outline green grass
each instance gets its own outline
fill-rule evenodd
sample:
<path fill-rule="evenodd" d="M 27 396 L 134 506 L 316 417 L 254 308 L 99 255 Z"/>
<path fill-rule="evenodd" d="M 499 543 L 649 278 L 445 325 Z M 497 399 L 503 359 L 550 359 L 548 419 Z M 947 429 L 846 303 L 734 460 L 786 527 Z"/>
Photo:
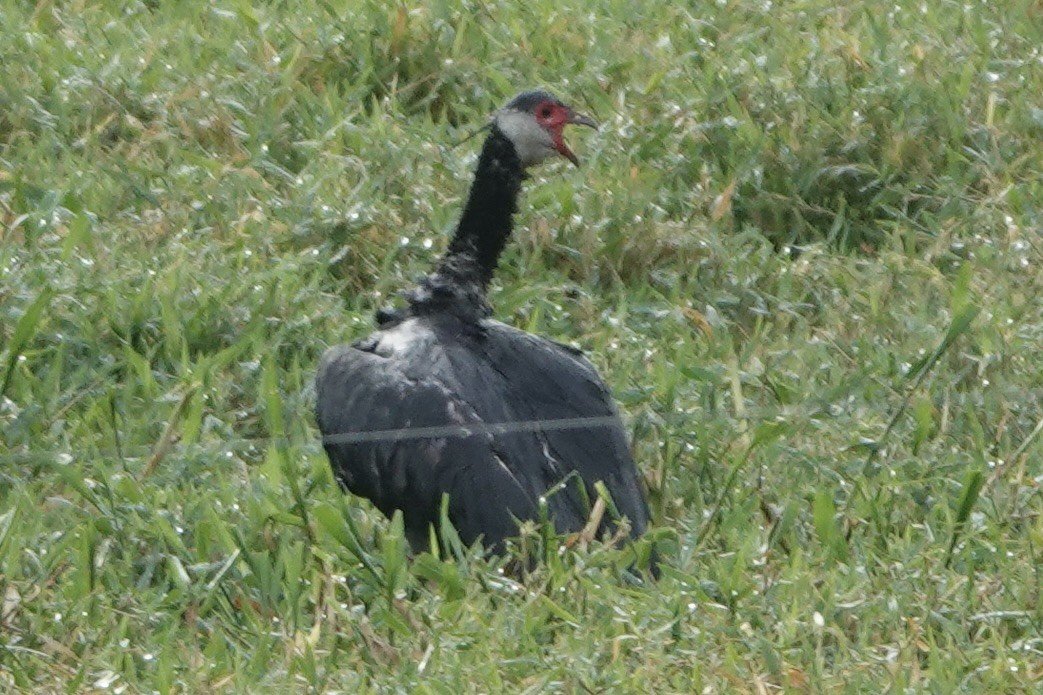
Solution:
<path fill-rule="evenodd" d="M 924 692 L 1032 692 L 1043 675 L 1043 497 L 1043 301 L 1043 10 L 1038 2 L 798 2 L 632 3 L 623 0 L 435 3 L 413 11 L 367 2 L 0 3 L 0 690 L 28 692 Z M 520 585 L 478 558 L 405 557 L 401 529 L 334 486 L 311 419 L 311 375 L 323 348 L 368 332 L 373 309 L 426 268 L 445 243 L 465 193 L 478 141 L 456 144 L 520 87 L 547 86 L 604 122 L 599 134 L 572 134 L 585 166 L 548 165 L 528 185 L 517 232 L 491 297 L 499 318 L 587 349 L 629 416 L 665 556 L 664 579 L 643 589 L 617 579 L 629 555 L 595 545 L 551 557 Z"/>

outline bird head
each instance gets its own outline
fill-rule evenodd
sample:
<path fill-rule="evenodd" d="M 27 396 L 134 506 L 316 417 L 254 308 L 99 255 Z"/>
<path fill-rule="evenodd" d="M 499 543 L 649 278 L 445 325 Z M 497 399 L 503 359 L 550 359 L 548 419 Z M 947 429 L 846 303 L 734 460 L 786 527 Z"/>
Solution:
<path fill-rule="evenodd" d="M 597 123 L 586 115 L 577 112 L 550 93 L 540 90 L 522 92 L 493 115 L 492 123 L 511 141 L 524 167 L 531 167 L 554 155 L 561 155 L 578 166 L 580 161 L 563 139 L 563 128 L 569 124 L 581 125 L 597 129 Z"/>

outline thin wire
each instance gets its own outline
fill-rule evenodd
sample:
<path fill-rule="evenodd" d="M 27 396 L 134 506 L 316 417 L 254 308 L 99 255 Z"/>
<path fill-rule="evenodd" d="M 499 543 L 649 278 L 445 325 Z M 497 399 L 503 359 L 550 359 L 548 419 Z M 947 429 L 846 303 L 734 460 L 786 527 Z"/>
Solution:
<path fill-rule="evenodd" d="M 190 452 L 210 452 L 230 454 L 234 452 L 274 445 L 303 445 L 307 448 L 319 443 L 334 445 L 371 443 L 384 441 L 390 443 L 431 439 L 454 439 L 482 435 L 497 435 L 545 431 L 561 431 L 590 428 L 608 428 L 620 425 L 634 417 L 619 415 L 483 423 L 470 423 L 440 426 L 414 427 L 339 433 L 317 438 L 295 439 L 282 437 L 233 438 L 210 442 L 200 442 L 174 447 L 183 454 Z M 0 461 L 65 460 L 69 462 L 78 457 L 71 451 L 29 451 L 0 452 Z M 136 458 L 150 455 L 155 449 L 155 445 L 132 445 L 126 447 L 101 450 L 87 448 L 87 456 L 101 458 Z"/>
<path fill-rule="evenodd" d="M 323 444 L 352 444 L 379 441 L 397 442 L 402 441 L 426 439 L 462 438 L 480 434 L 510 434 L 524 432 L 547 431 L 559 431 L 573 429 L 603 427 L 611 427 L 622 423 L 619 417 L 612 415 L 586 417 L 490 423 L 472 423 L 453 425 L 339 433 L 322 437 Z"/>

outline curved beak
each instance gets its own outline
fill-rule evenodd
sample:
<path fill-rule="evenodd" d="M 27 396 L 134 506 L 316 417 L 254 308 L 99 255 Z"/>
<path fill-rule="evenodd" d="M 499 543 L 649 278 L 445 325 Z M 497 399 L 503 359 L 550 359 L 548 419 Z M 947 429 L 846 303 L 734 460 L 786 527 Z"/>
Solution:
<path fill-rule="evenodd" d="M 585 126 L 597 130 L 599 125 L 590 117 L 584 114 L 573 111 L 570 109 L 567 116 L 566 123 Z"/>
<path fill-rule="evenodd" d="M 565 143 L 562 136 L 562 132 L 564 125 L 569 124 L 582 125 L 597 130 L 598 126 L 595 120 L 584 114 L 568 109 L 565 119 L 561 126 L 558 130 L 555 139 L 555 144 L 560 154 L 565 157 L 577 167 L 580 163 L 578 158 L 573 152 Z"/>

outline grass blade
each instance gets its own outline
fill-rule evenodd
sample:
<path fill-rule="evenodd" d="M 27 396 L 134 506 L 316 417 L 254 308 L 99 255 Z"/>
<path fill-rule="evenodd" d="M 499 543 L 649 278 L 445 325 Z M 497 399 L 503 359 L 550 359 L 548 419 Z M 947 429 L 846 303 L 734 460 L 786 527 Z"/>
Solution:
<path fill-rule="evenodd" d="M 957 512 L 955 523 L 951 535 L 945 562 L 946 569 L 950 566 L 955 549 L 972 511 L 979 498 L 980 493 L 986 478 L 980 470 L 975 469 L 969 472 L 965 481 Z"/>
<path fill-rule="evenodd" d="M 8 354 L 3 379 L 0 383 L 0 398 L 5 396 L 15 368 L 24 349 L 40 326 L 43 313 L 49 306 L 53 296 L 53 291 L 49 288 L 44 288 L 19 319 L 16 325 L 7 347 Z"/>

